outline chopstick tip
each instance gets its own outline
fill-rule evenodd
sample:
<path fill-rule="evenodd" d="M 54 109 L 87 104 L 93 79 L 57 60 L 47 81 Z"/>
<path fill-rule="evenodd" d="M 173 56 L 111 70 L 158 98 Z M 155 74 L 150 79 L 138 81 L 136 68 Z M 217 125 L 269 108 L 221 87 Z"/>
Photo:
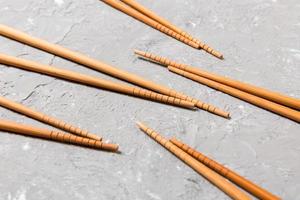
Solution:
<path fill-rule="evenodd" d="M 144 125 L 139 121 L 136 121 L 136 125 L 140 128 Z"/>
<path fill-rule="evenodd" d="M 134 53 L 138 55 L 142 55 L 143 53 L 143 52 L 137 49 L 134 49 Z"/>

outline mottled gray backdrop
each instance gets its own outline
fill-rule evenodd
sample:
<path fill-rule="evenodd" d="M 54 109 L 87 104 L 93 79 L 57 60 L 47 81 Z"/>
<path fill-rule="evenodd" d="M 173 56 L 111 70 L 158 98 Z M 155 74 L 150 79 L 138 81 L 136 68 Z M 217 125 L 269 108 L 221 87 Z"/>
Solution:
<path fill-rule="evenodd" d="M 111 141 L 120 144 L 121 155 L 82 148 L 0 132 L 0 200 L 85 199 L 148 200 L 175 199 L 194 200 L 229 199 L 227 196 L 137 129 L 135 125 L 135 120 L 140 120 L 167 136 L 175 136 L 285 199 L 290 200 L 300 199 L 300 131 L 299 124 L 229 96 L 170 73 L 165 68 L 138 59 L 132 54 L 135 48 L 152 52 L 217 73 L 300 98 L 300 2 L 296 0 L 246 0 L 242 1 L 166 0 L 160 1 L 144 0 L 140 2 L 217 49 L 224 53 L 226 59 L 221 61 L 201 51 L 195 50 L 160 33 L 96 0 L 75 1 L 69 0 L 0 0 L 0 22 L 53 42 L 81 52 L 122 69 L 132 72 L 230 111 L 232 115 L 232 120 L 226 120 L 203 111 L 194 112 L 174 107 L 88 87 L 0 65 L 0 94 L 34 108 L 102 135 Z M 112 78 L 89 69 L 13 41 L 0 37 L 0 52 L 108 79 Z M 0 108 L 0 117 L 34 125 L 44 127 L 45 125 L 4 109 Z"/>

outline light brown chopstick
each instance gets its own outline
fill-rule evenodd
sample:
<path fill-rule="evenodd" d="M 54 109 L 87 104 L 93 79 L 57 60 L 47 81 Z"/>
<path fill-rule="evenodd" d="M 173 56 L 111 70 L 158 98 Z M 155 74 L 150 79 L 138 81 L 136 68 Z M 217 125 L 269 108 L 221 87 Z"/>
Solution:
<path fill-rule="evenodd" d="M 300 112 L 296 110 L 290 108 L 273 102 L 256 96 L 229 86 L 202 77 L 189 72 L 187 72 L 171 66 L 168 66 L 169 71 L 173 72 L 180 75 L 195 81 L 202 84 L 206 85 L 217 90 L 238 98 L 252 104 L 280 115 L 293 120 L 299 123 L 300 121 Z"/>
<path fill-rule="evenodd" d="M 98 136 L 95 134 L 90 133 L 87 131 L 74 126 L 63 121 L 47 115 L 43 113 L 34 110 L 21 104 L 8 99 L 2 96 L 0 96 L 0 106 L 4 107 L 11 110 L 25 115 L 32 118 L 50 125 L 70 133 L 78 135 L 82 137 L 84 137 L 92 139 L 101 141 L 102 137 Z"/>
<path fill-rule="evenodd" d="M 290 107 L 294 109 L 300 110 L 300 99 L 298 99 L 291 97 L 275 92 L 259 87 L 245 83 L 222 76 L 203 70 L 199 68 L 189 66 L 185 64 L 175 62 L 175 61 L 170 60 L 167 58 L 156 55 L 150 53 L 137 50 L 135 50 L 135 53 L 140 56 L 149 60 L 154 61 L 166 66 L 172 66 L 177 68 L 206 78 L 240 90 L 269 100 Z"/>
<path fill-rule="evenodd" d="M 60 142 L 64 143 L 68 143 L 83 146 L 98 149 L 109 151 L 117 152 L 118 150 L 118 145 L 114 144 L 110 144 L 101 142 L 101 141 L 73 135 L 74 134 L 64 133 L 60 132 L 46 129 L 39 128 L 27 125 L 21 124 L 6 120 L 1 120 L 0 118 L 0 130 L 5 131 L 16 133 L 28 136 L 36 137 L 51 140 Z"/>
<path fill-rule="evenodd" d="M 192 168 L 198 173 L 204 177 L 213 184 L 233 199 L 236 200 L 250 200 L 250 197 L 240 190 L 238 188 L 218 174 L 203 164 L 199 162 L 181 149 L 179 148 L 168 140 L 152 129 L 148 127 L 144 124 L 140 122 L 137 123 L 137 124 L 139 128 L 158 143 L 164 147 Z"/>
<path fill-rule="evenodd" d="M 140 21 L 159 31 L 184 43 L 185 44 L 197 49 L 199 48 L 199 44 L 198 44 L 179 34 L 161 24 L 148 17 L 134 9 L 121 2 L 118 0 L 100 0 L 107 4 L 116 9 Z"/>
<path fill-rule="evenodd" d="M 218 58 L 223 59 L 223 55 L 212 48 L 210 47 L 206 44 L 193 37 L 189 34 L 171 23 L 165 19 L 161 17 L 152 11 L 137 2 L 138 1 L 133 0 L 120 0 L 123 2 L 150 18 L 161 24 L 166 27 L 194 42 L 197 44 L 199 44 L 199 47 L 212 55 Z"/>
<path fill-rule="evenodd" d="M 91 68 L 100 72 L 102 72 L 140 86 L 157 92 L 165 95 L 173 97 L 192 102 L 199 108 L 220 116 L 227 118 L 229 118 L 230 114 L 212 105 L 203 102 L 197 99 L 193 98 L 169 88 L 155 83 L 151 81 L 145 79 L 139 76 L 119 69 L 91 58 L 85 55 L 75 52 L 63 47 L 32 36 L 7 26 L 0 24 L 0 35 L 20 42 L 42 50 L 44 51 L 61 57 Z"/>
<path fill-rule="evenodd" d="M 157 56 L 153 54 L 148 53 L 136 50 L 135 53 L 142 57 L 160 64 L 165 65 L 169 64 L 168 68 L 170 71 L 178 74 L 215 89 L 245 101 L 262 108 L 278 114 L 285 117 L 293 120 L 299 123 L 300 121 L 300 112 L 291 108 L 285 106 L 269 100 L 265 99 L 255 95 L 238 89 L 234 87 L 229 86 L 220 82 L 214 81 L 214 78 L 210 79 L 213 75 L 207 72 L 201 74 L 205 74 L 207 75 L 200 76 L 190 72 L 182 70 L 189 68 L 184 65 L 175 62 L 163 57 Z M 292 97 L 289 102 L 293 102 L 297 103 L 297 99 L 293 100 Z M 290 99 L 287 97 L 283 99 Z M 210 78 L 204 78 L 208 76 Z"/>
<path fill-rule="evenodd" d="M 40 73 L 67 80 L 95 87 L 112 91 L 138 97 L 155 101 L 165 103 L 190 109 L 194 109 L 194 103 L 164 95 L 159 94 L 151 91 L 140 88 L 118 83 L 116 83 L 98 78 L 78 73 L 67 70 L 57 68 L 50 66 L 44 65 L 31 61 L 3 54 L 0 54 L 0 63 L 19 68 Z"/>
<path fill-rule="evenodd" d="M 257 185 L 243 177 L 239 175 L 233 171 L 215 161 L 211 159 L 199 152 L 173 137 L 170 141 L 171 142 L 178 147 L 208 167 L 221 175 L 239 186 L 259 199 L 268 200 L 279 200 L 280 198 L 272 194 L 266 190 Z"/>

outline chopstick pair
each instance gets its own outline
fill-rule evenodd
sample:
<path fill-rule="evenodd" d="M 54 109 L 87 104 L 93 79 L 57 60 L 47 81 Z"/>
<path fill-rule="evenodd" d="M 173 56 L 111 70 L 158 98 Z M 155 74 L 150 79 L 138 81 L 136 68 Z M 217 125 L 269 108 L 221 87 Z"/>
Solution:
<path fill-rule="evenodd" d="M 223 55 L 206 44 L 193 37 L 189 34 L 172 24 L 170 22 L 159 16 L 150 10 L 140 4 L 134 0 L 101 0 L 104 2 L 114 8 L 140 21 L 159 31 L 184 43 L 192 47 L 197 49 L 201 49 L 220 59 L 223 59 Z"/>
<path fill-rule="evenodd" d="M 192 168 L 201 175 L 220 189 L 234 200 L 246 200 L 251 199 L 248 195 L 243 192 L 236 187 L 231 183 L 234 183 L 238 186 L 251 194 L 259 199 L 268 200 L 279 200 L 280 198 L 274 195 L 231 170 L 211 159 L 193 149 L 187 145 L 174 138 L 169 140 L 165 138 L 158 133 L 141 122 L 137 122 L 138 127 L 149 136 L 168 150 Z"/>
<path fill-rule="evenodd" d="M 82 84 L 88 85 L 94 87 L 111 91 L 125 94 L 137 97 L 155 101 L 185 108 L 190 109 L 194 109 L 194 103 L 175 98 L 169 96 L 163 95 L 147 90 L 138 87 L 134 87 L 127 85 L 105 80 L 95 77 L 75 72 L 54 67 L 41 64 L 31 61 L 19 58 L 6 55 L 0 53 L 0 63 L 4 64 L 18 68 L 35 72 L 52 76 L 58 78 L 75 82 Z"/>
<path fill-rule="evenodd" d="M 21 124 L 14 122 L 6 120 L 1 120 L 0 118 L 0 130 L 9 132 L 16 133 L 23 135 L 35 137 L 66 143 L 83 146 L 91 148 L 99 149 L 109 151 L 117 152 L 118 150 L 118 145 L 116 144 L 112 144 L 104 143 L 98 140 L 90 139 L 85 137 L 77 136 L 73 135 L 73 134 L 56 131 L 45 129 L 39 128 L 32 126 Z"/>
<path fill-rule="evenodd" d="M 149 90 L 119 84 L 93 77 L 81 74 L 66 70 L 51 67 L 22 59 L 0 54 L 0 63 L 10 65 L 24 69 L 33 71 L 81 83 L 96 87 L 123 93 L 130 95 L 149 99 L 189 108 L 196 106 L 196 107 L 226 118 L 229 118 L 229 113 L 222 110 L 212 105 L 206 103 L 164 86 L 160 85 L 136 75 L 116 68 L 84 55 L 70 50 L 58 45 L 50 43 L 42 39 L 36 38 L 7 26 L 0 24 L 0 35 L 44 51 L 52 54 L 61 57 L 90 68 L 140 86 L 149 89 Z"/>
<path fill-rule="evenodd" d="M 63 121 L 47 115 L 45 114 L 32 109 L 21 104 L 8 99 L 2 96 L 0 96 L 0 106 L 13 111 L 27 116 L 31 118 L 47 124 L 52 126 L 70 133 L 75 134 L 82 137 L 90 138 L 90 139 L 102 141 L 102 137 L 101 137 L 97 135 L 81 129 L 77 127 L 67 123 Z"/>
<path fill-rule="evenodd" d="M 290 97 L 282 94 L 271 91 L 235 80 L 215 74 L 208 72 L 198 68 L 193 67 L 170 60 L 166 58 L 142 51 L 136 50 L 134 53 L 141 57 L 168 67 L 169 71 L 178 74 L 195 81 L 208 86 L 215 89 L 260 107 L 273 112 L 290 119 L 300 123 L 300 100 L 295 98 Z"/>
<path fill-rule="evenodd" d="M 4 107 L 15 112 L 22 114 L 62 130 L 67 132 L 62 132 L 45 129 L 39 128 L 33 126 L 25 125 L 10 121 L 0 119 L 0 130 L 5 131 L 16 133 L 29 136 L 41 138 L 67 143 L 98 149 L 109 151 L 118 152 L 118 144 L 110 144 L 102 142 L 102 138 L 85 130 L 83 130 L 70 124 L 65 123 L 65 122 L 55 118 L 34 110 L 27 107 L 23 105 L 0 96 L 0 106 Z"/>

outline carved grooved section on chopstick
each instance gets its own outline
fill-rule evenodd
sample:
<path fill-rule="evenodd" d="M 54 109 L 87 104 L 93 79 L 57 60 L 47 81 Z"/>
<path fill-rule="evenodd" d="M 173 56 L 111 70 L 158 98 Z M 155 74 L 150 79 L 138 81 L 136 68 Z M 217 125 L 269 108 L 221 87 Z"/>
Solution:
<path fill-rule="evenodd" d="M 155 28 L 156 29 L 176 39 L 186 44 L 195 48 L 199 48 L 199 44 L 196 43 L 181 35 L 162 25 L 158 23 L 156 23 Z"/>
<path fill-rule="evenodd" d="M 51 131 L 50 134 L 50 139 L 65 143 L 75 144 L 92 148 L 103 149 L 103 143 L 99 141 L 82 137 L 77 136 L 70 134 L 68 134 L 56 131 Z"/>
<path fill-rule="evenodd" d="M 190 155 L 218 173 L 239 186 L 259 199 L 274 200 L 280 200 L 280 198 L 271 193 L 252 182 L 241 176 L 233 171 L 213 160 L 209 158 L 185 144 L 175 138 L 170 139 L 170 143 L 171 142 L 178 147 Z"/>
<path fill-rule="evenodd" d="M 200 41 L 192 36 L 186 32 L 183 31 L 179 33 L 181 34 L 181 35 L 196 43 L 199 44 L 200 47 Z"/>
<path fill-rule="evenodd" d="M 155 55 L 150 53 L 144 52 L 137 50 L 135 50 L 135 53 L 150 60 L 160 63 L 167 66 L 169 65 L 183 70 L 187 67 L 183 64 L 177 63 L 168 59 L 164 57 L 158 56 Z M 182 94 L 183 96 L 185 100 L 188 100 L 194 102 L 198 108 L 205 110 L 212 113 L 220 115 L 227 118 L 229 117 L 229 113 L 227 112 L 225 112 L 214 106 L 203 102 L 192 98 Z M 177 94 L 177 95 L 181 95 L 181 94 Z"/>
<path fill-rule="evenodd" d="M 140 51 L 139 50 L 135 50 L 135 53 L 150 60 L 157 62 L 166 66 L 173 66 L 182 70 L 185 70 L 187 66 L 183 64 L 175 62 L 176 61 L 172 61 L 165 57 L 160 56 L 152 54 L 152 53 Z"/>
<path fill-rule="evenodd" d="M 132 90 L 132 94 L 135 95 L 152 100 L 153 100 L 165 103 L 171 104 L 188 108 L 192 108 L 194 107 L 194 103 L 180 99 L 175 98 L 170 96 L 164 95 L 147 90 L 141 88 L 133 87 Z"/>
<path fill-rule="evenodd" d="M 144 57 L 155 61 L 161 63 L 165 63 L 165 65 L 173 64 L 166 58 L 153 55 L 153 54 L 140 51 L 138 51 L 136 50 L 135 52 L 140 55 Z M 185 100 L 190 101 L 194 103 L 198 102 L 197 101 L 190 97 L 182 93 L 180 93 L 174 90 L 170 89 L 168 95 L 171 96 Z"/>
<path fill-rule="evenodd" d="M 93 134 L 89 134 L 89 132 L 85 130 L 83 130 L 77 127 L 71 125 L 65 122 L 54 118 L 46 115 L 43 115 L 42 121 L 43 121 L 49 124 L 66 131 L 72 133 L 73 133 L 80 136 L 90 138 L 97 140 L 99 140 L 100 137 Z"/>
<path fill-rule="evenodd" d="M 172 138 L 170 141 L 177 146 L 186 152 L 191 155 L 195 158 L 199 160 L 199 161 L 203 163 L 207 166 L 219 173 L 225 177 L 227 177 L 228 172 L 229 174 L 229 169 L 227 169 L 218 163 L 204 155 L 199 152 L 196 151 L 191 148 L 185 144 L 181 143 L 174 139 L 176 138 Z"/>
<path fill-rule="evenodd" d="M 208 104 L 196 99 L 190 97 L 181 93 L 179 93 L 173 90 L 169 90 L 169 95 L 173 95 L 181 99 L 195 103 L 195 105 L 199 108 L 226 118 L 230 118 L 230 114 L 227 112 L 225 112 L 218 108 L 212 105 Z M 179 69 L 183 69 L 183 71 L 186 67 L 186 65 L 174 62 L 164 57 L 158 56 L 155 55 L 150 53 L 137 50 L 135 50 L 135 53 L 140 56 L 152 61 L 156 62 L 169 67 L 169 66 L 173 66 Z"/>
<path fill-rule="evenodd" d="M 48 124 L 65 131 L 76 134 L 83 137 L 86 137 L 97 140 L 102 140 L 102 138 L 94 134 L 87 132 L 89 131 L 81 130 L 81 129 L 66 123 L 63 121 L 46 115 L 40 112 L 34 110 L 21 104 L 0 96 L 0 106 L 2 106 L 6 108 L 19 113 L 40 121 Z"/>
<path fill-rule="evenodd" d="M 197 103 L 198 107 L 202 108 L 204 110 L 214 113 L 215 112 L 217 108 L 215 106 L 199 101 Z"/>
<path fill-rule="evenodd" d="M 197 106 L 202 109 L 213 113 L 219 108 L 217 108 L 215 106 L 202 102 L 198 100 L 197 102 Z M 184 76 L 185 76 L 185 71 L 181 71 L 181 75 Z M 170 69 L 169 65 L 168 68 L 169 69 Z"/>
<path fill-rule="evenodd" d="M 201 76 L 197 78 L 206 82 L 210 81 L 210 86 L 211 84 L 215 88 L 221 89 L 228 86 L 230 87 L 250 94 L 285 106 L 296 109 L 296 111 L 300 109 L 300 99 L 295 98 L 272 91 L 243 82 L 226 77 L 206 71 L 202 69 L 174 62 L 162 57 L 141 51 L 136 50 L 135 53 L 149 60 L 159 63 L 163 65 L 169 65 L 181 70 L 185 71 L 194 75 Z M 208 78 L 210 80 L 204 80 Z"/>
<path fill-rule="evenodd" d="M 154 130 L 139 122 L 137 122 L 137 124 L 142 131 L 144 132 L 154 140 L 158 143 L 160 144 L 180 159 L 193 169 L 219 188 L 233 199 L 238 200 L 250 200 L 250 198 L 244 193 L 238 189 L 238 188 L 215 172 L 213 171 L 203 164 L 199 162 L 194 158 L 184 151 L 156 132 Z"/>
<path fill-rule="evenodd" d="M 186 162 L 186 158 L 187 159 L 183 152 L 177 151 L 174 147 L 174 146 L 170 144 L 168 140 L 164 138 L 159 134 L 152 129 L 148 127 L 145 127 L 145 129 L 143 129 L 144 132 L 156 141 L 167 149 L 171 151 L 172 153 L 177 155 L 179 158 L 185 162 Z"/>
<path fill-rule="evenodd" d="M 108 90 L 129 95 L 134 95 L 138 97 L 146 97 L 152 100 L 160 100 L 158 99 L 166 100 L 169 104 L 178 106 L 190 109 L 194 109 L 194 103 L 182 100 L 180 101 L 176 100 L 173 98 L 169 98 L 164 95 L 163 97 L 159 96 L 157 98 L 158 93 L 147 90 L 142 90 L 135 87 L 126 85 L 124 84 L 116 83 L 87 75 L 82 74 L 74 72 L 67 70 L 56 68 L 23 59 L 18 58 L 10 56 L 4 54 L 0 54 L 0 63 L 4 63 L 8 65 L 27 70 L 49 75 L 52 76 L 67 80 L 70 80 L 74 82 Z"/>
<path fill-rule="evenodd" d="M 223 55 L 206 44 L 200 41 L 198 41 L 200 42 L 196 44 L 198 44 L 200 48 L 209 53 L 212 55 L 213 55 L 218 58 L 223 59 Z"/>
<path fill-rule="evenodd" d="M 17 123 L 10 121 L 4 120 L 0 120 L 0 130 L 9 132 L 16 133 L 23 135 L 40 138 L 71 144 L 84 146 L 92 148 L 105 150 L 108 151 L 116 151 L 118 150 L 118 146 L 117 144 L 113 144 L 103 143 L 101 141 L 82 137 L 80 136 L 76 136 L 72 134 L 51 130 L 39 128 L 27 125 Z"/>
<path fill-rule="evenodd" d="M 64 133 L 56 131 L 50 131 L 49 138 L 50 139 L 56 141 L 58 141 L 64 143 L 74 144 L 87 147 L 92 148 L 110 151 L 117 151 L 118 149 L 118 145 L 114 144 L 107 144 L 102 142 L 98 140 L 91 139 L 73 135 L 72 134 Z"/>
<path fill-rule="evenodd" d="M 120 0 L 123 2 L 136 10 L 150 18 L 155 21 L 166 27 L 188 39 L 196 43 L 200 43 L 199 42 L 198 40 L 194 38 L 186 32 L 184 31 L 167 20 L 158 15 L 144 6 L 138 3 L 137 1 L 133 0 Z"/>
<path fill-rule="evenodd" d="M 143 14 L 127 5 L 120 2 L 121 1 L 115 0 L 103 0 L 103 2 L 104 2 L 118 10 L 142 22 L 150 26 L 155 29 L 160 31 L 165 34 L 174 38 L 188 45 L 197 49 L 199 49 L 199 44 L 196 43 L 186 38 L 169 28 L 161 24 L 149 17 Z"/>

